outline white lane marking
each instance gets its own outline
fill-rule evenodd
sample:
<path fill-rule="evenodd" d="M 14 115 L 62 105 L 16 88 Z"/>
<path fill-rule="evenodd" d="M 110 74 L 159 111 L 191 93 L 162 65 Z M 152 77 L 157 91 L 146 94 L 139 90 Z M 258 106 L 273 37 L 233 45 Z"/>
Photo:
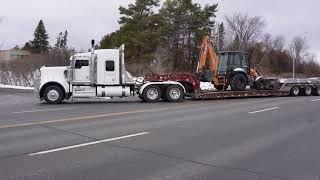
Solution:
<path fill-rule="evenodd" d="M 315 99 L 313 100 L 311 101 L 313 102 L 320 101 L 320 99 Z"/>
<path fill-rule="evenodd" d="M 25 113 L 40 112 L 53 111 L 66 110 L 75 109 L 80 107 L 73 107 L 71 108 L 65 108 L 51 109 L 46 109 L 36 110 L 24 111 L 16 112 L 12 112 L 12 114 L 20 114 Z"/>
<path fill-rule="evenodd" d="M 55 152 L 67 150 L 81 147 L 93 145 L 102 143 L 107 142 L 123 139 L 128 138 L 139 136 L 145 135 L 151 133 L 149 132 L 143 132 L 141 133 L 140 133 L 129 135 L 119 137 L 108 139 L 97 141 L 86 143 L 75 145 L 65 147 L 49 150 L 39 152 L 35 153 L 28 154 L 28 156 L 30 156 L 41 155 L 50 153 Z"/>
<path fill-rule="evenodd" d="M 253 114 L 261 112 L 269 111 L 281 108 L 279 107 L 272 107 L 274 108 L 265 109 L 251 112 L 249 112 L 249 114 Z"/>

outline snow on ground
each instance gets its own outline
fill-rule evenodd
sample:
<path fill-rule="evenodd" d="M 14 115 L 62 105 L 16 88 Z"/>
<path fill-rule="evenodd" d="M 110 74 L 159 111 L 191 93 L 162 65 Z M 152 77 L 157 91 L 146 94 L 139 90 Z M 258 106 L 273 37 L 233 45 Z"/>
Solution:
<path fill-rule="evenodd" d="M 200 85 L 201 90 L 206 91 L 210 91 L 217 90 L 213 87 L 215 86 L 210 82 L 201 82 Z"/>
<path fill-rule="evenodd" d="M 139 84 L 143 83 L 144 79 L 144 77 L 133 77 L 133 81 L 137 84 Z"/>
<path fill-rule="evenodd" d="M 0 84 L 0 88 L 14 89 L 25 90 L 32 90 L 35 88 L 31 87 L 26 87 L 20 86 L 6 85 Z"/>

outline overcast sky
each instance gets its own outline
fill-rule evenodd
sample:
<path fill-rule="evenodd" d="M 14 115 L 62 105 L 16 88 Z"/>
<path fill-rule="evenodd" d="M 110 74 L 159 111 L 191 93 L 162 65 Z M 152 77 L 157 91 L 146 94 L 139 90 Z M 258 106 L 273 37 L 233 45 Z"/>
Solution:
<path fill-rule="evenodd" d="M 0 45 L 2 49 L 11 48 L 17 45 L 21 46 L 26 42 L 32 39 L 34 30 L 40 19 L 43 19 L 50 37 L 50 43 L 53 44 L 58 33 L 66 29 L 70 32 L 69 46 L 79 49 L 87 49 L 90 45 L 90 39 L 93 38 L 100 42 L 102 36 L 119 28 L 118 21 L 119 16 L 118 7 L 121 5 L 126 5 L 135 0 L 32 0 L 0 0 L 0 16 L 3 20 L 0 24 Z M 320 2 L 316 0 L 306 0 L 302 1 L 294 0 L 193 0 L 201 4 L 210 3 L 219 3 L 218 19 L 223 19 L 224 16 L 236 12 L 247 13 L 252 16 L 263 16 L 267 23 L 266 31 L 276 35 L 285 35 L 287 42 L 297 35 L 306 36 L 313 51 L 320 57 L 320 24 L 318 20 Z"/>

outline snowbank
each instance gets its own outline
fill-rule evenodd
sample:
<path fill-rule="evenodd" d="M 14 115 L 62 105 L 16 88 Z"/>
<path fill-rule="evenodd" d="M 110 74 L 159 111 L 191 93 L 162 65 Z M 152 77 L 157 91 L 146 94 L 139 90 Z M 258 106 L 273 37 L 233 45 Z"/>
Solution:
<path fill-rule="evenodd" d="M 206 91 L 210 91 L 217 90 L 213 87 L 215 86 L 210 82 L 201 82 L 200 85 L 201 90 Z"/>
<path fill-rule="evenodd" d="M 0 84 L 0 88 L 14 89 L 25 90 L 34 90 L 34 88 L 32 87 L 26 87 L 20 86 L 6 85 Z"/>

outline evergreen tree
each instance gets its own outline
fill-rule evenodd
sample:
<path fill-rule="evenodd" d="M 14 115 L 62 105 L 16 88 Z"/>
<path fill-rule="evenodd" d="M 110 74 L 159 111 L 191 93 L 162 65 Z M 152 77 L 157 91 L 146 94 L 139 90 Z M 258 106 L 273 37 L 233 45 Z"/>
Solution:
<path fill-rule="evenodd" d="M 64 33 L 60 32 L 58 35 L 57 40 L 55 46 L 57 48 L 67 48 L 68 30 L 67 32 L 67 29 Z"/>
<path fill-rule="evenodd" d="M 32 51 L 31 42 L 26 42 L 23 48 L 22 49 L 22 50 L 31 51 Z"/>
<path fill-rule="evenodd" d="M 20 49 L 19 45 L 17 45 L 13 47 L 12 50 L 20 50 Z"/>
<path fill-rule="evenodd" d="M 164 40 L 162 43 L 164 47 L 168 47 L 169 54 L 168 61 L 172 62 L 173 70 L 180 71 L 193 71 L 197 61 L 198 57 L 198 47 L 201 43 L 202 39 L 205 35 L 210 35 L 213 29 L 215 23 L 213 19 L 217 10 L 217 4 L 207 5 L 203 8 L 198 4 L 194 3 L 190 0 L 167 0 L 164 4 L 160 11 L 160 15 L 165 21 L 165 25 L 163 35 L 166 38 L 160 38 Z"/>
<path fill-rule="evenodd" d="M 30 42 L 33 44 L 31 45 L 34 53 L 41 53 L 46 52 L 49 48 L 49 43 L 48 41 L 49 37 L 45 28 L 45 26 L 42 20 L 41 19 L 34 33 L 34 40 Z"/>
<path fill-rule="evenodd" d="M 218 38 L 219 45 L 219 49 L 221 52 L 224 48 L 225 32 L 225 27 L 223 22 L 219 24 L 218 29 L 218 34 L 219 40 Z"/>
<path fill-rule="evenodd" d="M 122 44 L 126 43 L 126 58 L 128 63 L 138 62 L 139 63 L 144 63 L 151 62 L 154 58 L 154 53 L 157 49 L 159 42 L 160 35 L 159 31 L 160 23 L 159 15 L 155 14 L 154 8 L 159 6 L 159 0 L 136 0 L 135 3 L 131 4 L 126 8 L 121 6 L 119 9 L 121 17 L 119 23 L 121 26 L 119 31 L 110 34 L 105 36 L 100 43 L 100 48 L 111 48 L 118 47 Z"/>
<path fill-rule="evenodd" d="M 165 64 L 169 67 L 169 71 L 173 69 L 179 71 L 192 70 L 197 63 L 198 47 L 201 42 L 204 35 L 210 35 L 214 26 L 214 18 L 217 11 L 217 4 L 209 5 L 202 7 L 198 4 L 194 3 L 190 0 L 166 0 L 164 4 L 160 9 L 158 14 L 153 10 L 159 6 L 159 0 L 136 0 L 134 4 L 129 4 L 128 8 L 122 7 L 119 8 L 121 16 L 119 23 L 121 25 L 119 30 L 113 33 L 104 36 L 100 43 L 100 48 L 111 48 L 118 47 L 125 42 L 126 48 L 125 55 L 128 63 L 135 63 L 147 65 L 156 62 L 156 64 Z"/>
<path fill-rule="evenodd" d="M 62 32 L 60 32 L 57 37 L 57 42 L 56 40 L 55 48 L 60 48 L 61 47 L 61 43 L 62 37 L 63 36 Z"/>
<path fill-rule="evenodd" d="M 65 31 L 62 38 L 61 43 L 60 47 L 61 45 L 61 48 L 67 48 L 68 35 L 68 31 L 66 29 Z"/>

